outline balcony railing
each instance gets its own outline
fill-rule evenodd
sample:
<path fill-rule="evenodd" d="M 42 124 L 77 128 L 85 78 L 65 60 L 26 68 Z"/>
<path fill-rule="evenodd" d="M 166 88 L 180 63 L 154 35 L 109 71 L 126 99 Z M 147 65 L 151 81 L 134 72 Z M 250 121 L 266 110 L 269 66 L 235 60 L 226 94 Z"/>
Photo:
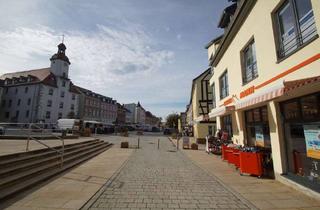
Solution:
<path fill-rule="evenodd" d="M 316 26 L 314 19 L 314 16 L 309 19 L 304 21 L 303 19 L 301 22 L 300 29 L 301 29 L 300 33 L 296 34 L 292 32 L 286 38 L 282 38 L 282 42 L 280 44 L 278 52 L 278 58 L 282 58 L 288 55 L 293 52 L 299 47 L 303 45 L 317 35 L 317 31 Z M 291 29 L 294 30 L 294 28 Z"/>

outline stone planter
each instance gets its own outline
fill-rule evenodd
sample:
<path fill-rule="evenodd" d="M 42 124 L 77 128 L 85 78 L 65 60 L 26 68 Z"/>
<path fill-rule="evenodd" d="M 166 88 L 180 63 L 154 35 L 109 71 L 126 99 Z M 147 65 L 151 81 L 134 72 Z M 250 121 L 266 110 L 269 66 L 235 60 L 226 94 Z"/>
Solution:
<path fill-rule="evenodd" d="M 198 145 L 196 143 L 192 143 L 191 145 L 191 149 L 194 150 L 198 150 Z"/>
<path fill-rule="evenodd" d="M 129 148 L 129 143 L 127 142 L 121 142 L 121 148 Z"/>

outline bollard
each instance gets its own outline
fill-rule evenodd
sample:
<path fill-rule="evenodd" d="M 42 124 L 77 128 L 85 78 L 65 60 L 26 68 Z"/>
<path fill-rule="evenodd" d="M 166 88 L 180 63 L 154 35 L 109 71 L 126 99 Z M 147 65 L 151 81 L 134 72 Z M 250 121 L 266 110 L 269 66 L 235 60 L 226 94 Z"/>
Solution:
<path fill-rule="evenodd" d="M 140 141 L 140 137 L 138 137 L 138 148 L 139 150 Z"/>
<path fill-rule="evenodd" d="M 159 147 L 160 139 L 158 139 L 158 149 L 159 151 Z"/>
<path fill-rule="evenodd" d="M 179 150 L 179 139 L 177 139 L 177 150 Z"/>

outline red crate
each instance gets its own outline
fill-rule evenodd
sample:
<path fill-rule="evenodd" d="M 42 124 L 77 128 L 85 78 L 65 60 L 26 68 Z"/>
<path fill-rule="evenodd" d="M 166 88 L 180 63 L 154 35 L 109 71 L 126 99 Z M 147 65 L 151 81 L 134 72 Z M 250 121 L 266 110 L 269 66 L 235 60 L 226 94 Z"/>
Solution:
<path fill-rule="evenodd" d="M 228 163 L 233 164 L 236 162 L 235 157 L 233 154 L 235 152 L 239 151 L 239 150 L 231 147 L 227 149 L 227 152 L 229 152 L 228 157 Z"/>
<path fill-rule="evenodd" d="M 232 153 L 233 154 L 230 154 L 228 161 L 230 163 L 234 164 L 236 167 L 237 168 L 241 167 L 240 166 L 240 151 L 238 149 L 234 149 Z"/>
<path fill-rule="evenodd" d="M 263 157 L 262 153 L 256 152 L 240 152 L 240 174 L 246 173 L 247 174 L 259 176 L 259 177 L 263 175 L 263 170 L 262 163 Z"/>
<path fill-rule="evenodd" d="M 225 145 L 222 145 L 222 156 L 221 156 L 223 160 L 228 160 L 228 154 L 230 153 L 226 153 L 226 149 L 227 149 L 229 148 Z"/>

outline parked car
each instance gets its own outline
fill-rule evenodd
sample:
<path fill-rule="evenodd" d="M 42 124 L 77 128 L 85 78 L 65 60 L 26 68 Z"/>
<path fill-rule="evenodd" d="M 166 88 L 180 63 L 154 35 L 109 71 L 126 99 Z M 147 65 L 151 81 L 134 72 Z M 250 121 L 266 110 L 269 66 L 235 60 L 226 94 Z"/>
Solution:
<path fill-rule="evenodd" d="M 166 128 L 163 130 L 163 134 L 166 135 L 170 135 L 174 133 L 178 133 L 176 131 L 176 129 L 172 128 Z"/>

